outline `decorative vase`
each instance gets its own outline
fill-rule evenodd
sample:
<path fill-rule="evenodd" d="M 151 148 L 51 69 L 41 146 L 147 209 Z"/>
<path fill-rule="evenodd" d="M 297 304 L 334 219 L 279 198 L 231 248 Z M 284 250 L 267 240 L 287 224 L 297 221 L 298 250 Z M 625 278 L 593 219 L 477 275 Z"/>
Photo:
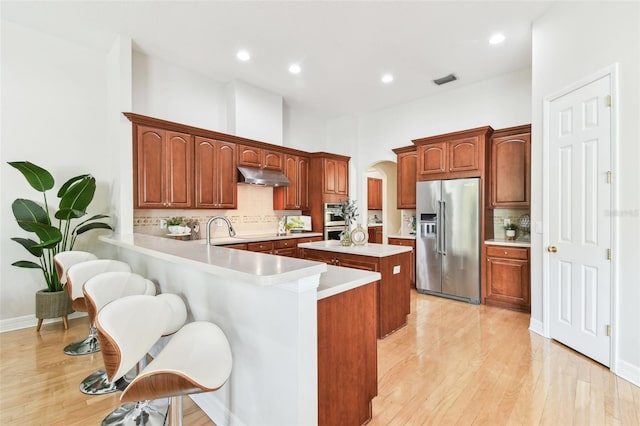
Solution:
<path fill-rule="evenodd" d="M 348 225 L 345 225 L 345 229 L 341 232 L 340 237 L 340 242 L 342 246 L 351 246 L 352 244 L 351 235 L 349 230 Z"/>
<path fill-rule="evenodd" d="M 351 241 L 352 241 L 354 245 L 358 246 L 366 244 L 368 239 L 368 234 L 359 223 L 358 223 L 356 227 L 352 232 L 351 230 Z"/>
<path fill-rule="evenodd" d="M 62 317 L 65 329 L 68 329 L 67 319 L 67 315 L 73 313 L 74 311 L 72 307 L 71 300 L 67 292 L 63 290 L 62 291 L 50 292 L 45 289 L 36 292 L 36 298 L 35 315 L 38 320 L 37 330 L 39 332 L 43 319 L 48 319 Z"/>
<path fill-rule="evenodd" d="M 516 232 L 515 230 L 506 230 L 505 232 L 506 236 L 506 240 L 513 241 L 511 240 L 515 240 Z"/>

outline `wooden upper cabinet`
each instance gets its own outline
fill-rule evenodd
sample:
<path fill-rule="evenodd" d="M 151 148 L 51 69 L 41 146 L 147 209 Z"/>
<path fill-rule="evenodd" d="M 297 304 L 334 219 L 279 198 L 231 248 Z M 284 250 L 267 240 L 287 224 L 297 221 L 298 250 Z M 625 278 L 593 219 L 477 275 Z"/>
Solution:
<path fill-rule="evenodd" d="M 531 136 L 530 124 L 506 129 L 501 129 L 494 132 L 490 146 L 491 183 L 490 190 L 491 207 L 505 208 L 528 208 L 530 204 L 530 182 L 531 168 L 530 164 Z"/>
<path fill-rule="evenodd" d="M 484 175 L 486 162 L 486 141 L 494 130 L 487 126 L 479 128 L 437 136 L 413 140 L 417 151 L 417 181 L 473 177 L 479 177 Z"/>
<path fill-rule="evenodd" d="M 447 162 L 448 158 L 447 151 L 447 144 L 443 142 L 439 143 L 433 143 L 420 148 L 419 151 L 420 158 L 418 175 L 422 177 L 435 174 L 442 174 L 447 172 Z"/>
<path fill-rule="evenodd" d="M 392 150 L 397 154 L 397 209 L 416 209 L 416 187 L 417 165 L 417 154 L 415 146 L 400 148 Z"/>
<path fill-rule="evenodd" d="M 195 208 L 224 209 L 237 209 L 237 194 L 236 147 L 234 143 L 214 140 L 196 136 L 195 141 Z"/>
<path fill-rule="evenodd" d="M 245 166 L 268 170 L 283 171 L 283 153 L 273 150 L 266 149 L 245 145 L 238 145 L 238 160 L 237 162 L 238 166 Z"/>
<path fill-rule="evenodd" d="M 135 175 L 135 208 L 188 208 L 193 206 L 193 161 L 194 145 L 192 135 L 144 126 L 136 126 L 134 146 L 136 170 Z"/>
<path fill-rule="evenodd" d="M 324 158 L 324 169 L 323 192 L 326 194 L 332 194 L 348 196 L 348 161 L 332 158 Z"/>
<path fill-rule="evenodd" d="M 449 155 L 448 154 L 449 164 L 448 172 L 475 171 L 480 169 L 479 146 L 478 137 L 472 137 L 474 138 L 469 138 L 452 141 L 448 143 Z"/>
<path fill-rule="evenodd" d="M 367 178 L 368 194 L 368 210 L 382 210 L 382 179 L 372 178 Z"/>
<path fill-rule="evenodd" d="M 307 157 L 284 154 L 284 173 L 291 182 L 290 187 L 278 187 L 274 188 L 273 206 L 274 210 L 306 210 L 309 208 L 308 181 L 309 160 Z"/>

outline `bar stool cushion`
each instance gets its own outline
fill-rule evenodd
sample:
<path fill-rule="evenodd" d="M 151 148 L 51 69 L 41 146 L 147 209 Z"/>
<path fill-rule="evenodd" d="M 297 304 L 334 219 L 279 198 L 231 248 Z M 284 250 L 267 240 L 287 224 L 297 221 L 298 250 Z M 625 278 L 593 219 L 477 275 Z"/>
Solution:
<path fill-rule="evenodd" d="M 91 253 L 83 251 L 64 251 L 54 255 L 54 262 L 60 283 L 64 285 L 67 281 L 67 272 L 69 268 L 75 264 L 91 260 L 98 260 L 97 256 Z"/>
<path fill-rule="evenodd" d="M 156 297 L 165 302 L 168 306 L 169 312 L 167 315 L 170 321 L 163 333 L 163 336 L 168 336 L 178 331 L 185 323 L 187 319 L 187 311 L 185 303 L 178 295 L 170 293 L 156 295 Z"/>
<path fill-rule="evenodd" d="M 165 347 L 151 363 L 130 383 L 121 396 L 121 400 L 125 402 L 154 399 L 217 390 L 224 384 L 230 375 L 232 367 L 232 355 L 228 341 L 222 330 L 215 324 L 203 321 L 188 323 L 176 333 Z"/>
<path fill-rule="evenodd" d="M 89 279 L 83 286 L 83 291 L 87 304 L 87 311 L 90 318 L 96 318 L 97 313 L 107 304 L 119 298 L 134 295 L 148 295 L 152 296 L 156 294 L 156 287 L 153 282 L 138 274 L 131 272 L 106 272 L 97 275 Z"/>
<path fill-rule="evenodd" d="M 164 300 L 154 296 L 142 295 L 135 295 L 117 299 L 103 307 L 98 313 L 96 323 L 106 372 L 111 382 L 118 380 L 136 365 L 139 360 L 143 358 L 166 331 L 171 323 L 168 313 L 171 309 Z"/>
<path fill-rule="evenodd" d="M 73 309 L 81 311 L 87 311 L 86 303 L 84 299 L 83 288 L 84 283 L 96 275 L 107 272 L 131 272 L 131 268 L 127 263 L 115 260 L 107 259 L 100 259 L 96 260 L 91 260 L 76 264 L 70 267 L 67 272 L 67 282 L 66 284 L 73 303 Z"/>

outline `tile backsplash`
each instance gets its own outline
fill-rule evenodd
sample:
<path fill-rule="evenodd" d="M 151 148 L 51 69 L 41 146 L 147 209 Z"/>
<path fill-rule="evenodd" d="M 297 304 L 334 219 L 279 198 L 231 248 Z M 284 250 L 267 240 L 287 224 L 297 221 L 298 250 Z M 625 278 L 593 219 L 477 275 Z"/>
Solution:
<path fill-rule="evenodd" d="M 301 211 L 274 211 L 272 207 L 273 203 L 273 188 L 253 185 L 238 185 L 238 208 L 234 210 L 171 209 L 134 209 L 133 229 L 135 233 L 139 233 L 158 236 L 165 236 L 169 230 L 160 228 L 160 220 L 175 216 L 183 217 L 185 221 L 199 221 L 201 228 L 200 237 L 204 238 L 205 233 L 204 226 L 210 217 L 218 215 L 223 215 L 228 217 L 239 235 L 276 233 L 278 229 L 278 224 L 282 216 L 301 214 Z M 216 233 L 221 233 L 218 237 L 228 236 L 226 227 L 212 226 L 212 237 L 216 238 Z"/>
<path fill-rule="evenodd" d="M 493 210 L 493 222 L 494 234 L 493 238 L 498 239 L 505 239 L 504 221 L 508 218 L 512 224 L 519 225 L 520 217 L 525 214 L 529 214 L 529 209 L 501 209 L 497 208 Z M 516 234 L 516 238 L 520 239 L 523 235 L 523 232 L 519 227 Z"/>

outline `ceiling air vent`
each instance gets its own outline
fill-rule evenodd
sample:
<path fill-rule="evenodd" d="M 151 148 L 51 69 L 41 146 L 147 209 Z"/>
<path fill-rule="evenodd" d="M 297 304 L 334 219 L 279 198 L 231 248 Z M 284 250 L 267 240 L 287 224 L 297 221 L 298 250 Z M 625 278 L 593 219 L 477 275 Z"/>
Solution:
<path fill-rule="evenodd" d="M 457 78 L 454 74 L 450 74 L 446 76 L 438 79 L 433 80 L 433 81 L 436 85 L 440 85 L 444 84 L 457 80 Z"/>

